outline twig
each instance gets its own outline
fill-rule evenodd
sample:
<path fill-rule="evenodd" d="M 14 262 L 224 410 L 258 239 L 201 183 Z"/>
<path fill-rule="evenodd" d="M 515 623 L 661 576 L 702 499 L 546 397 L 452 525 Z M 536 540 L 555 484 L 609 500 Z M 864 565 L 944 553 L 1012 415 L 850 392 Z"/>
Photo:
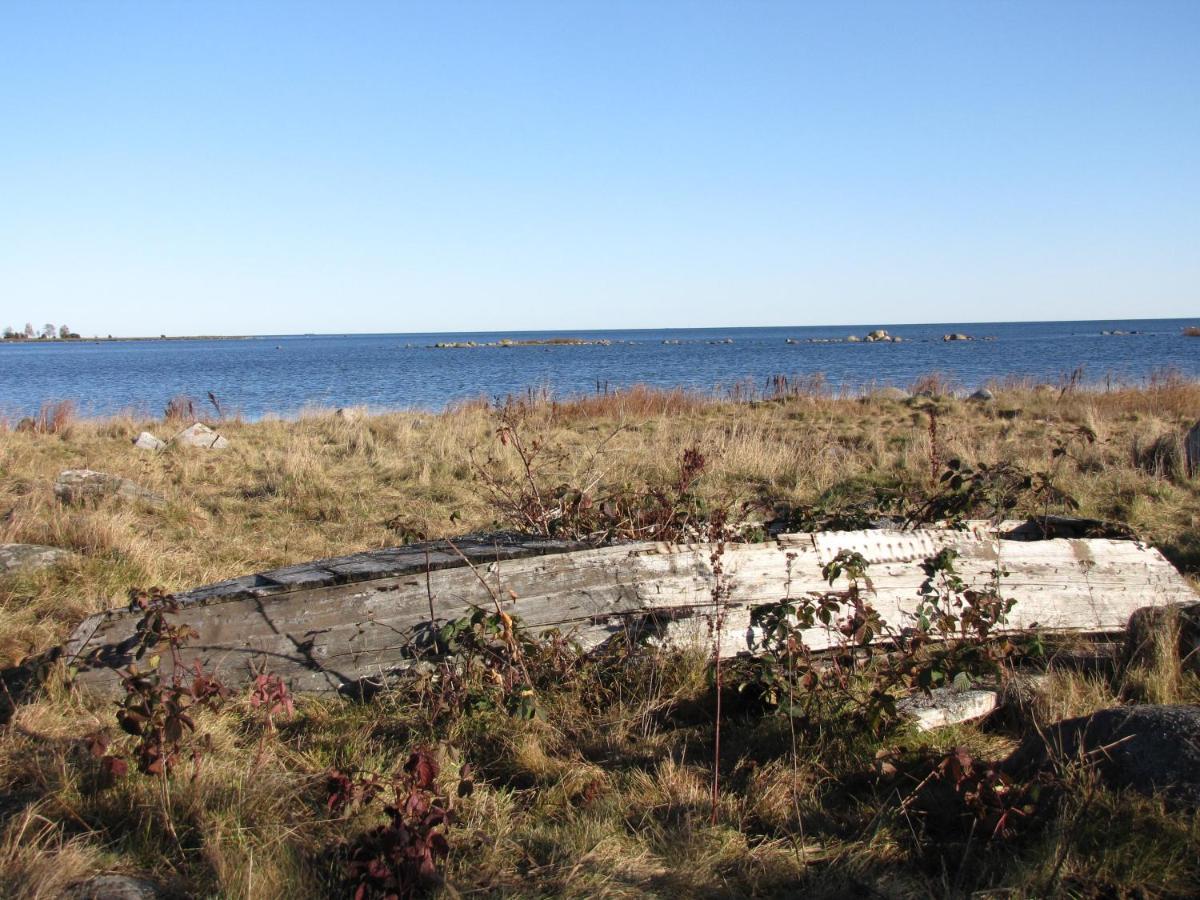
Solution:
<path fill-rule="evenodd" d="M 496 612 L 504 627 L 506 640 L 509 645 L 510 652 L 520 668 L 527 684 L 532 685 L 531 680 L 518 643 L 513 632 L 511 616 L 503 611 L 497 594 L 478 571 L 470 560 L 451 539 L 445 538 L 446 543 L 459 557 L 470 570 L 491 598 L 495 607 Z"/>

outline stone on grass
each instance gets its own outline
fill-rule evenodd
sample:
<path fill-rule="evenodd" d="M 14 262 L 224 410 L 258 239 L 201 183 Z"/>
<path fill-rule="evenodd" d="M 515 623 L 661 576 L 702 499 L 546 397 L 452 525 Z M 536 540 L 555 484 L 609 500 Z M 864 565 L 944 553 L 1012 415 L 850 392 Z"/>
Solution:
<path fill-rule="evenodd" d="M 97 876 L 76 884 L 69 888 L 62 896 L 67 900 L 158 900 L 166 896 L 155 884 L 144 879 L 122 875 L 111 874 Z"/>
<path fill-rule="evenodd" d="M 167 446 L 166 442 L 149 433 L 143 430 L 133 442 L 133 446 L 139 449 L 155 451 L 162 450 Z"/>
<path fill-rule="evenodd" d="M 989 402 L 994 400 L 994 394 L 989 390 L 985 388 L 980 388 L 969 396 L 970 400 L 982 402 Z"/>
<path fill-rule="evenodd" d="M 928 696 L 921 694 L 906 698 L 900 701 L 898 708 L 904 716 L 913 721 L 918 731 L 922 732 L 987 716 L 995 710 L 998 704 L 998 692 L 990 690 L 955 690 L 951 688 L 937 688 Z"/>
<path fill-rule="evenodd" d="M 1190 808 L 1200 808 L 1200 705 L 1139 705 L 1105 709 L 1091 715 L 1065 720 L 1028 737 L 1003 765 L 1006 771 L 1017 777 L 1027 777 L 1058 762 L 1068 764 L 1080 761 L 1094 766 L 1106 785 L 1115 789 L 1130 788 L 1147 795 L 1160 793 L 1171 803 Z"/>
<path fill-rule="evenodd" d="M 873 391 L 871 394 L 872 398 L 901 401 L 906 400 L 910 397 L 908 392 L 900 388 L 893 386 L 888 386 Z"/>
<path fill-rule="evenodd" d="M 171 439 L 171 443 L 216 450 L 225 449 L 228 445 L 227 439 L 204 424 L 197 422 L 177 434 Z"/>
<path fill-rule="evenodd" d="M 144 488 L 132 481 L 118 476 L 86 469 L 65 470 L 58 477 L 54 486 L 55 495 L 64 503 L 77 504 L 113 497 L 143 502 L 153 506 L 161 506 L 165 504 L 165 498 Z"/>
<path fill-rule="evenodd" d="M 43 545 L 29 544 L 0 544 L 0 573 L 25 572 L 51 568 L 67 561 L 74 555 L 70 552 L 60 548 Z"/>

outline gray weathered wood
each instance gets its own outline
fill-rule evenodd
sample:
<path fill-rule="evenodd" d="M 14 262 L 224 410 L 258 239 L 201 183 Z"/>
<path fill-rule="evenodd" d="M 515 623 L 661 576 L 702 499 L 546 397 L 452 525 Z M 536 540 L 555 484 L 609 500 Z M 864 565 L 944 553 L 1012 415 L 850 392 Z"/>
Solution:
<path fill-rule="evenodd" d="M 712 644 L 710 621 L 713 612 L 711 546 L 631 543 L 600 547 L 507 535 L 468 537 L 456 543 L 475 571 L 444 541 L 311 562 L 233 579 L 178 595 L 180 610 L 174 618 L 199 633 L 181 655 L 185 666 L 197 659 L 231 685 L 246 681 L 255 669 L 268 669 L 285 677 L 296 691 L 352 692 L 412 665 L 422 632 L 451 620 L 477 607 L 491 608 L 493 591 L 504 609 L 536 632 L 557 629 L 592 648 L 632 627 L 654 627 L 657 639 L 668 644 Z M 845 548 L 866 556 L 872 602 L 886 622 L 897 629 L 910 623 L 923 577 L 919 563 L 947 546 L 960 553 L 955 566 L 968 584 L 983 585 L 1001 568 L 1001 593 L 1016 600 L 1009 627 L 1091 632 L 1120 631 L 1137 607 L 1192 600 L 1196 597 L 1186 582 L 1157 551 L 1134 542 L 1098 539 L 1006 540 L 979 527 L 968 531 L 874 531 L 784 535 L 766 544 L 729 544 L 722 560 L 728 592 L 720 645 L 724 654 L 750 651 L 755 641 L 749 618 L 753 606 L 828 589 L 821 568 Z M 117 688 L 116 668 L 129 663 L 137 615 L 115 609 L 86 619 L 64 648 L 64 657 L 78 669 L 77 683 L 87 691 L 106 695 Z M 837 634 L 814 628 L 804 638 L 815 650 L 834 644 Z M 165 653 L 161 665 L 173 665 Z"/>

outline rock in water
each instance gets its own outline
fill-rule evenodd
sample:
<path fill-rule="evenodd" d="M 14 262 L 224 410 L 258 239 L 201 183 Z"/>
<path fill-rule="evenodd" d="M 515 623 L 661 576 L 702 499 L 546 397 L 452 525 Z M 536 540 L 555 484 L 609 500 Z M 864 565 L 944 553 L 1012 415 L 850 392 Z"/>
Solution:
<path fill-rule="evenodd" d="M 66 900 L 157 900 L 165 896 L 153 883 L 143 879 L 128 876 L 111 874 L 97 876 L 72 886 L 63 895 Z"/>
<path fill-rule="evenodd" d="M 1019 777 L 1027 776 L 1050 765 L 1053 758 L 1069 763 L 1083 758 L 1095 765 L 1106 784 L 1114 788 L 1132 788 L 1144 794 L 1162 793 L 1168 800 L 1190 808 L 1200 808 L 1200 707 L 1188 705 L 1141 705 L 1106 709 L 1093 714 L 1064 721 L 1029 737 L 1003 764 L 1006 771 Z"/>
<path fill-rule="evenodd" d="M 228 442 L 226 438 L 204 424 L 197 422 L 177 434 L 171 439 L 171 443 L 182 444 L 188 446 L 218 450 L 228 448 Z"/>
<path fill-rule="evenodd" d="M 155 451 L 162 450 L 167 446 L 166 442 L 160 439 L 148 432 L 142 431 L 133 442 L 134 447 L 139 449 Z"/>
<path fill-rule="evenodd" d="M 64 471 L 60 474 L 54 486 L 55 495 L 64 503 L 77 504 L 89 501 L 95 501 L 108 497 L 116 497 L 143 502 L 153 506 L 161 506 L 165 504 L 165 498 L 146 489 L 132 481 L 118 476 L 86 469 Z"/>
<path fill-rule="evenodd" d="M 0 573 L 6 573 L 22 571 L 34 571 L 54 567 L 70 559 L 73 554 L 63 549 L 44 545 L 26 544 L 0 544 Z"/>

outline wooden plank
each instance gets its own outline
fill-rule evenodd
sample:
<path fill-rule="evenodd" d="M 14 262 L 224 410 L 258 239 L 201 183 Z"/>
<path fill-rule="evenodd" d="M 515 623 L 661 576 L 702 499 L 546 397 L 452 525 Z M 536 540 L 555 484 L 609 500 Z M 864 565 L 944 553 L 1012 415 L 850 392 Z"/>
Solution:
<path fill-rule="evenodd" d="M 179 595 L 178 621 L 191 626 L 199 635 L 182 653 L 185 666 L 195 659 L 233 685 L 249 680 L 254 669 L 266 668 L 285 676 L 298 691 L 344 692 L 412 665 L 422 632 L 469 613 L 472 607 L 493 608 L 493 591 L 504 609 L 537 633 L 556 628 L 590 649 L 632 627 L 652 627 L 662 643 L 711 645 L 713 575 L 710 546 L 633 543 L 592 548 L 566 543 L 502 535 L 466 538 L 455 544 L 477 569 L 472 571 L 446 542 L 435 542 L 317 561 L 227 581 Z M 842 550 L 858 551 L 869 561 L 868 584 L 873 605 L 892 628 L 910 624 L 923 578 L 919 562 L 948 546 L 959 552 L 956 567 L 967 584 L 982 586 L 1002 569 L 1001 594 L 1016 600 L 1009 627 L 1093 632 L 1120 631 L 1136 607 L 1195 599 L 1189 585 L 1157 551 L 1131 541 L 1085 540 L 1008 541 L 976 529 L 915 532 L 878 531 L 783 535 L 767 544 L 729 544 L 722 560 L 729 594 L 720 643 L 724 654 L 751 651 L 757 638 L 749 621 L 754 606 L 829 589 L 821 569 Z M 77 683 L 86 691 L 110 695 L 119 684 L 114 669 L 129 662 L 137 616 L 116 609 L 85 620 L 64 648 L 64 657 L 78 668 Z M 825 629 L 812 629 L 804 638 L 816 650 L 832 645 L 837 635 Z"/>

